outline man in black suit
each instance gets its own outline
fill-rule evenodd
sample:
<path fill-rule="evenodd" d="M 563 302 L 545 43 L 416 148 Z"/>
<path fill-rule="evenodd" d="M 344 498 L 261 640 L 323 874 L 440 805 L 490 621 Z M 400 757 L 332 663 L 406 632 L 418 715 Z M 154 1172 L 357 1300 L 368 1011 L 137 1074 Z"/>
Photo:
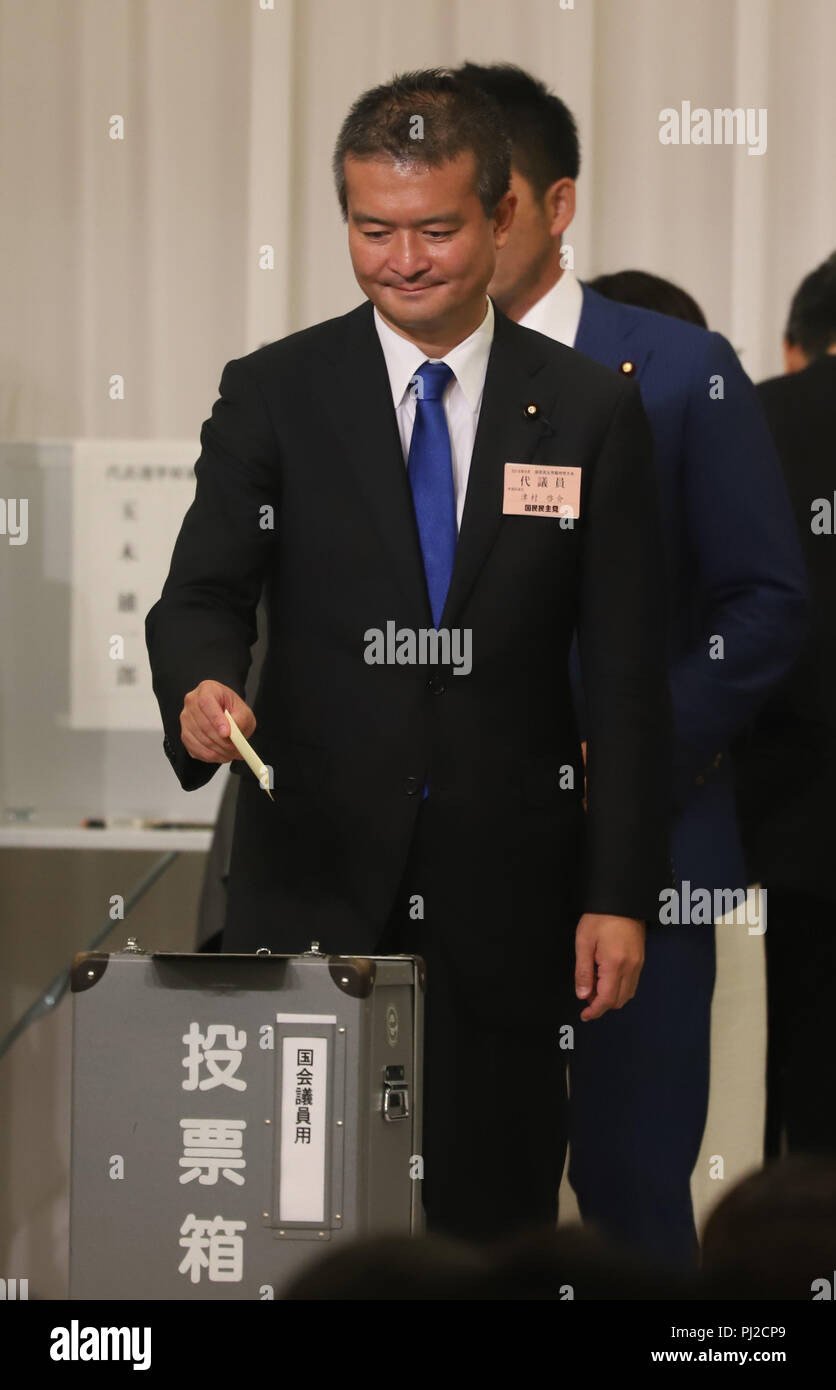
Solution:
<path fill-rule="evenodd" d="M 836 972 L 836 896 L 833 794 L 836 776 L 836 492 L 836 253 L 804 279 L 793 299 L 784 340 L 785 375 L 763 382 L 758 388 L 783 467 L 807 565 L 813 608 L 813 625 L 799 663 L 772 696 L 735 749 L 738 803 L 750 877 L 766 885 L 768 906 L 766 946 L 768 999 L 766 1158 L 780 1155 L 784 1135 L 788 1152 L 836 1153 L 836 1057 L 833 1050 L 831 1014 Z"/>
<path fill-rule="evenodd" d="M 316 938 L 327 953 L 416 952 L 427 964 L 423 1197 L 429 1228 L 479 1239 L 555 1219 L 565 1148 L 565 1028 L 577 1025 L 571 978 L 587 1022 L 632 998 L 643 959 L 645 921 L 658 919 L 659 890 L 669 882 L 670 708 L 665 672 L 663 555 L 649 431 L 635 384 L 504 317 L 485 293 L 513 215 L 509 142 L 496 104 L 444 71 L 408 74 L 361 96 L 343 124 L 333 162 L 355 275 L 368 300 L 356 309 L 227 363 L 213 413 L 202 429 L 194 502 L 184 520 L 161 598 L 147 616 L 146 633 L 168 756 L 185 790 L 199 787 L 236 754 L 224 715 L 227 709 L 274 772 L 275 805 L 244 768 L 231 856 L 225 950 L 301 952 Z M 589 697 L 588 811 L 566 659 L 576 626 Z M 265 581 L 270 635 L 253 711 L 242 699 L 261 582 Z M 449 633 L 450 650 L 433 650 L 426 633 Z"/>

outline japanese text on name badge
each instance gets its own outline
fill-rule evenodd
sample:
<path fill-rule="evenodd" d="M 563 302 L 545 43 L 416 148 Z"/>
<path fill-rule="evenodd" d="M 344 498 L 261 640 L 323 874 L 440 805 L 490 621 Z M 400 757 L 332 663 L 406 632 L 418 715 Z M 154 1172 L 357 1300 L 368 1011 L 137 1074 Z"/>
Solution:
<path fill-rule="evenodd" d="M 557 518 L 578 518 L 580 513 L 581 468 L 550 465 L 536 466 L 506 462 L 504 478 L 503 513 L 513 515 L 533 515 Z"/>

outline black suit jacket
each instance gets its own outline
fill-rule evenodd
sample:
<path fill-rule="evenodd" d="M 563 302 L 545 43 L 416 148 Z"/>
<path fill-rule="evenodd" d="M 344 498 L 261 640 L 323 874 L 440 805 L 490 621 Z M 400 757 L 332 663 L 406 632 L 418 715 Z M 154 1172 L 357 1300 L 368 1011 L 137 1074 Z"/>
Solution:
<path fill-rule="evenodd" d="M 426 909 L 484 999 L 508 984 L 498 956 L 522 946 L 545 952 L 560 942 L 560 968 L 531 974 L 565 976 L 563 946 L 580 910 L 655 918 L 660 888 L 669 882 L 670 707 L 665 671 L 663 553 L 648 426 L 636 384 L 551 340 L 514 324 L 498 308 L 452 581 L 440 627 L 471 629 L 473 667 L 469 676 L 427 666 L 369 665 L 364 658 L 368 629 L 432 627 L 416 522 L 382 350 L 369 303 L 226 364 L 212 417 L 203 425 L 194 503 L 184 519 L 161 598 L 146 617 L 146 635 L 168 755 L 185 790 L 201 787 L 217 768 L 188 756 L 179 738 L 185 693 L 210 677 L 243 693 L 263 581 L 270 615 L 268 647 L 255 704 L 254 748 L 274 770 L 274 805 L 246 767 L 241 780 L 231 861 L 224 949 L 299 951 L 316 938 L 326 952 L 372 953 L 400 885 L 425 780 L 431 789 L 440 843 Z M 581 513 L 572 530 L 547 517 L 503 515 L 505 462 L 551 463 L 582 468 Z M 566 662 L 576 624 L 588 697 L 588 815 L 582 810 L 583 770 Z M 541 978 L 531 980 L 528 999 L 540 998 Z"/>
<path fill-rule="evenodd" d="M 836 355 L 818 358 L 805 370 L 761 383 L 758 392 L 777 445 L 807 565 L 813 621 L 802 656 L 787 679 L 774 692 L 734 749 L 739 815 L 750 879 L 835 902 L 836 894 L 832 870 L 834 846 L 833 791 L 836 772 L 836 539 L 833 534 L 813 534 L 814 500 L 826 500 L 833 525 L 836 496 Z"/>

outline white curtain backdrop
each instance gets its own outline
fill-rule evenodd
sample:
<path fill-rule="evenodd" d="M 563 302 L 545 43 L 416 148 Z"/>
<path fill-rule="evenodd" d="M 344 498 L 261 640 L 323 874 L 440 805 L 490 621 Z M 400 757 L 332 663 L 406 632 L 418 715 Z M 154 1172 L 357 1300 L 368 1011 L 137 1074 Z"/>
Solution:
<path fill-rule="evenodd" d="M 730 336 L 755 380 L 780 369 L 779 345 L 789 297 L 802 275 L 833 249 L 836 205 L 832 133 L 836 127 L 836 4 L 831 0 L 576 0 L 568 10 L 557 0 L 349 0 L 251 0 L 0 0 L 0 286 L 0 437 L 80 436 L 192 437 L 209 412 L 225 360 L 358 303 L 330 173 L 331 150 L 342 118 L 359 91 L 409 67 L 513 60 L 549 82 L 579 118 L 583 150 L 577 217 L 568 234 L 581 276 L 633 266 L 673 278 L 696 295 L 712 325 Z M 661 145 L 658 112 L 686 101 L 695 106 L 767 108 L 767 153 L 750 156 L 744 146 Z M 107 382 L 116 371 L 126 377 L 125 401 L 109 400 Z M 125 140 L 108 138 L 112 115 L 124 116 Z M 259 268 L 259 247 L 274 247 L 274 269 Z"/>

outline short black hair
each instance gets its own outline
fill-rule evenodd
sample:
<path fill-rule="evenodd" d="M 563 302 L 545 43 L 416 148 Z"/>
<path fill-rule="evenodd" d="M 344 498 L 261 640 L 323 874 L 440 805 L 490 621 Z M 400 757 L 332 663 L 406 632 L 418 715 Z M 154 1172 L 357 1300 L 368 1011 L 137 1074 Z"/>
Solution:
<path fill-rule="evenodd" d="M 470 149 L 476 158 L 476 190 L 488 218 L 510 186 L 511 144 L 501 111 L 491 97 L 461 81 L 451 70 L 438 68 L 406 72 L 362 94 L 353 105 L 341 127 L 333 156 L 333 172 L 344 221 L 347 217 L 344 159 L 350 155 L 359 159 L 386 156 L 423 166 L 436 167 Z M 414 126 L 416 116 L 421 118 L 421 127 Z"/>
<path fill-rule="evenodd" d="M 662 277 L 640 270 L 625 270 L 620 272 L 602 275 L 588 282 L 589 287 L 611 300 L 647 309 L 686 321 L 703 328 L 707 328 L 707 321 L 700 307 L 690 294 L 676 284 Z"/>
<path fill-rule="evenodd" d="M 836 251 L 802 281 L 792 300 L 785 333 L 786 340 L 792 346 L 797 345 L 808 358 L 813 359 L 823 355 L 836 343 Z"/>
<path fill-rule="evenodd" d="M 580 144 L 576 122 L 569 108 L 539 80 L 516 65 L 503 63 L 484 66 L 467 61 L 456 72 L 461 78 L 492 97 L 501 108 L 512 140 L 514 163 L 541 200 L 550 185 L 564 178 L 577 179 L 580 167 Z"/>

